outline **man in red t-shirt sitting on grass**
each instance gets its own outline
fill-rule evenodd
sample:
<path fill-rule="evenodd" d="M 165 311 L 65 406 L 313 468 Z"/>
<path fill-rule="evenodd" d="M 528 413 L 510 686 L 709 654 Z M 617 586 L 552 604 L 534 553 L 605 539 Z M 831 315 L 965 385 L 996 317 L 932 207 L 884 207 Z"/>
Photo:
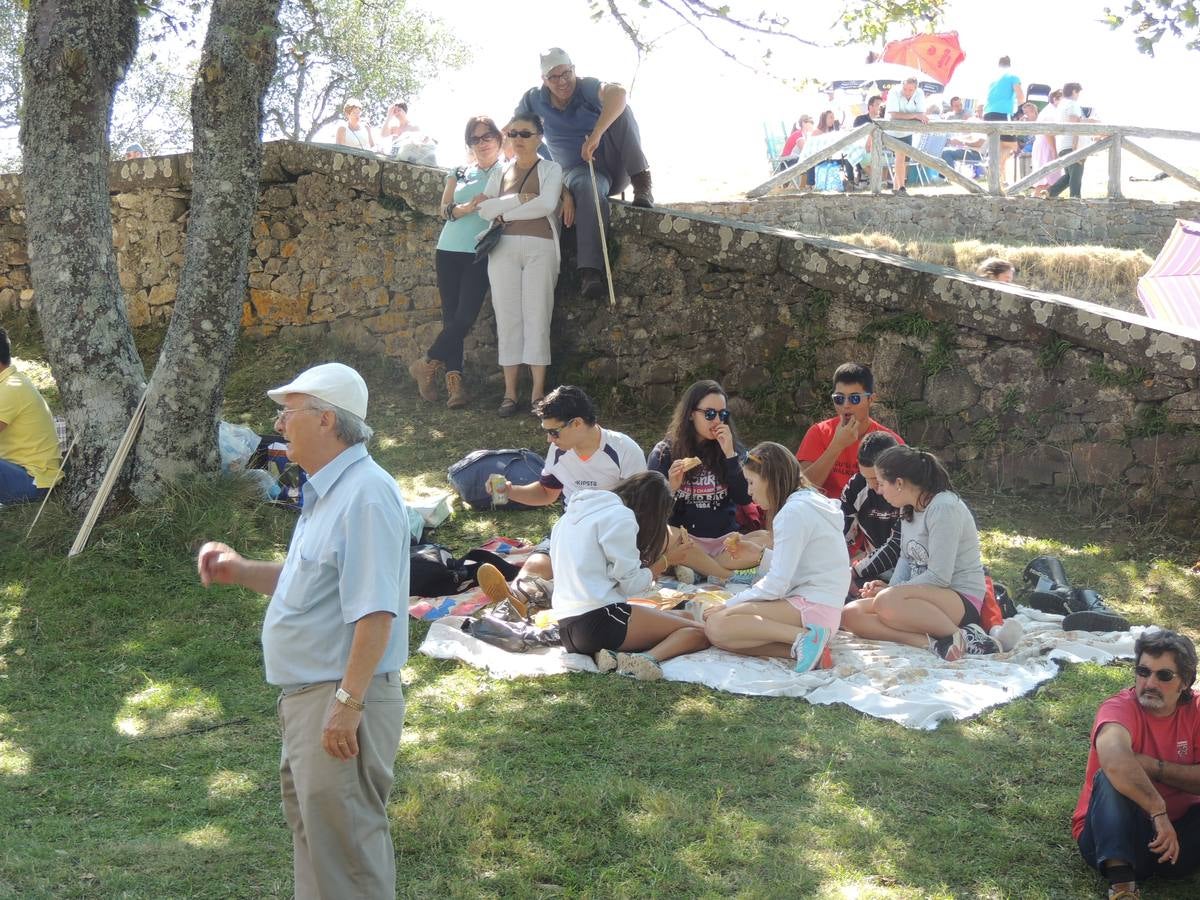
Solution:
<path fill-rule="evenodd" d="M 1135 684 L 1101 703 L 1093 725 L 1084 783 L 1072 821 L 1072 832 L 1084 860 L 1106 877 L 1110 885 L 1107 897 L 1129 900 L 1140 896 L 1137 883 L 1155 874 L 1182 878 L 1200 866 L 1200 703 L 1192 690 L 1197 670 L 1197 652 L 1190 638 L 1168 630 L 1156 629 L 1143 632 L 1135 642 Z"/>
<path fill-rule="evenodd" d="M 808 480 L 821 488 L 827 496 L 839 501 L 846 484 L 858 471 L 857 454 L 860 440 L 872 431 L 884 431 L 903 444 L 899 435 L 872 419 L 869 414 L 873 404 L 874 380 L 870 368 L 863 363 L 847 362 L 838 367 L 834 375 L 834 392 L 831 397 L 836 415 L 829 419 L 813 424 L 806 433 L 796 453 L 797 457 Z"/>

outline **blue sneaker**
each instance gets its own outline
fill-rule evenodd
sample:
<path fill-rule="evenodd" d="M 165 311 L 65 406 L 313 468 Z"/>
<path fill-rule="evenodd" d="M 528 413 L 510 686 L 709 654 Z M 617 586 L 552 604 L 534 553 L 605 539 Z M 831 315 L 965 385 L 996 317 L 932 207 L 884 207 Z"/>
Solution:
<path fill-rule="evenodd" d="M 821 660 L 822 652 L 829 641 L 829 628 L 821 626 L 808 625 L 797 637 L 792 646 L 792 655 L 796 658 L 795 671 L 799 673 L 804 673 L 810 671 L 818 665 Z"/>

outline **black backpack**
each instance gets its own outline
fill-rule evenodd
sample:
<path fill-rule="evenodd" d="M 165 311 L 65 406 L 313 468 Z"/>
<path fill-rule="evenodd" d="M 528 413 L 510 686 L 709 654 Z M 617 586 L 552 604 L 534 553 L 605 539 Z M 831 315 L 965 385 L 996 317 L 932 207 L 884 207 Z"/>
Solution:
<path fill-rule="evenodd" d="M 463 500 L 474 509 L 483 510 L 493 509 L 492 497 L 485 489 L 486 480 L 493 474 L 501 474 L 513 484 L 526 484 L 538 481 L 545 464 L 544 458 L 528 449 L 509 449 L 493 450 L 481 449 L 471 453 L 449 467 L 447 471 L 448 480 Z M 511 500 L 496 509 L 522 510 L 534 508 Z"/>
<path fill-rule="evenodd" d="M 473 549 L 462 559 L 455 558 L 449 548 L 436 543 L 413 543 L 410 548 L 410 596 L 440 597 L 453 595 L 476 583 L 476 570 L 482 563 L 491 563 L 509 580 L 514 579 L 520 570 L 501 556 L 482 549 Z"/>

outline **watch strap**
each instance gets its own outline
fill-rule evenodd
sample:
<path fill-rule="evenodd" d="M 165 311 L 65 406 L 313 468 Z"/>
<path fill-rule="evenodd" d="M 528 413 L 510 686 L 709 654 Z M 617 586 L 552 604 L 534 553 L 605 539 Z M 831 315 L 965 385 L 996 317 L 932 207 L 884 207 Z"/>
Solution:
<path fill-rule="evenodd" d="M 366 708 L 363 701 L 357 699 L 342 687 L 339 687 L 335 693 L 335 699 L 340 703 L 348 707 L 357 711 L 362 711 Z"/>

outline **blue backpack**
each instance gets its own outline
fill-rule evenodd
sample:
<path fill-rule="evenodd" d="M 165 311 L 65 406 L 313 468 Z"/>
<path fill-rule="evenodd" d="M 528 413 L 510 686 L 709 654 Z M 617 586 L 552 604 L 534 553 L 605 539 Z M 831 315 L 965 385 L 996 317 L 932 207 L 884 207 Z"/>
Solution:
<path fill-rule="evenodd" d="M 492 450 L 482 449 L 474 451 L 448 468 L 447 478 L 462 500 L 474 509 L 483 510 L 493 509 L 492 496 L 487 493 L 485 485 L 489 477 L 494 474 L 501 474 L 513 484 L 526 484 L 538 481 L 545 464 L 545 459 L 529 449 L 510 449 Z M 534 508 L 511 500 L 496 509 L 522 510 Z"/>

